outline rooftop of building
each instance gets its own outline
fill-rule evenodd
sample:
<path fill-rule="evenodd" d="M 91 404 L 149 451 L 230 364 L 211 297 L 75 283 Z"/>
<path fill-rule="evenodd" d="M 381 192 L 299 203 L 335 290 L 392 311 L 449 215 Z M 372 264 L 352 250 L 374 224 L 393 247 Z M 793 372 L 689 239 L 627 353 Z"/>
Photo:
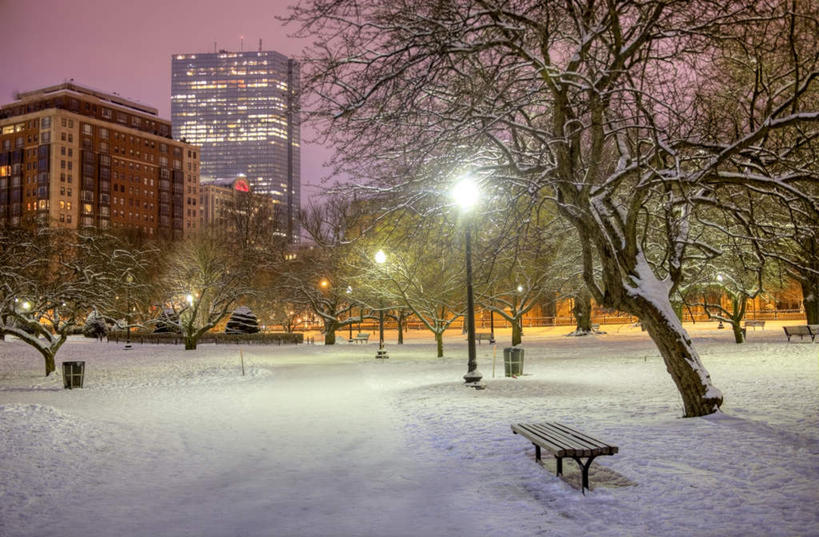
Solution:
<path fill-rule="evenodd" d="M 248 50 L 232 51 L 224 49 L 219 49 L 218 51 L 185 53 L 172 54 L 172 60 L 190 60 L 208 58 L 208 59 L 215 58 L 223 59 L 255 57 L 268 57 L 272 56 L 284 60 L 294 60 L 286 55 L 276 51 L 270 50 Z"/>
<path fill-rule="evenodd" d="M 17 101 L 0 106 L 0 109 L 43 99 L 55 97 L 62 94 L 70 94 L 93 97 L 103 102 L 153 116 L 158 117 L 158 110 L 133 99 L 125 98 L 114 92 L 108 92 L 75 83 L 73 79 L 56 85 L 18 93 Z"/>

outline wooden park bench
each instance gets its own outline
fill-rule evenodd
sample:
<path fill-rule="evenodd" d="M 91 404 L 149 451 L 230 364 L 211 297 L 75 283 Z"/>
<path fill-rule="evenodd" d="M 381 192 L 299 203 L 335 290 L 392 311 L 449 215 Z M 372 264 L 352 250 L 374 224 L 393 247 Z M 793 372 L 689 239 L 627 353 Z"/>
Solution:
<path fill-rule="evenodd" d="M 358 334 L 349 340 L 350 343 L 367 343 L 370 335 L 371 334 L 363 332 Z"/>
<path fill-rule="evenodd" d="M 753 326 L 754 330 L 758 327 L 764 329 L 765 324 L 765 320 L 746 320 L 744 323 L 745 329 L 748 330 L 746 329 Z"/>
<path fill-rule="evenodd" d="M 495 343 L 494 339 L 493 334 L 489 333 L 486 333 L 476 332 L 475 337 L 476 341 L 480 344 L 480 342 L 484 340 L 489 342 L 490 343 Z"/>
<path fill-rule="evenodd" d="M 494 343 L 494 338 L 492 334 L 490 333 L 477 333 L 475 334 L 476 338 L 476 341 L 481 342 L 482 340 L 486 340 L 490 343 Z"/>
<path fill-rule="evenodd" d="M 535 447 L 535 456 L 537 461 L 541 462 L 541 447 L 551 452 L 557 460 L 556 476 L 561 476 L 563 472 L 562 461 L 563 457 L 569 457 L 575 460 L 581 469 L 582 477 L 581 491 L 585 494 L 585 490 L 589 488 L 588 470 L 595 457 L 602 455 L 615 455 L 618 451 L 618 447 L 603 443 L 567 426 L 553 422 L 543 422 L 545 423 L 522 424 L 511 424 L 512 431 L 528 439 Z"/>
<path fill-rule="evenodd" d="M 783 329 L 787 337 L 787 341 L 790 342 L 792 336 L 798 335 L 801 341 L 805 336 L 810 337 L 811 341 L 814 341 L 816 333 L 809 325 L 797 325 L 795 326 L 783 326 Z"/>

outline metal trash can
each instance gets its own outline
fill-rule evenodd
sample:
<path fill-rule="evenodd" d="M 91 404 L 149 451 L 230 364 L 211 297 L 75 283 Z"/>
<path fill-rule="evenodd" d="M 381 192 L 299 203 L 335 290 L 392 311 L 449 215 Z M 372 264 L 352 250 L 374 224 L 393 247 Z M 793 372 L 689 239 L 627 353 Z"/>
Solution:
<path fill-rule="evenodd" d="M 524 349 L 517 347 L 508 347 L 504 349 L 504 361 L 505 377 L 521 376 L 523 374 L 524 356 Z"/>
<path fill-rule="evenodd" d="M 62 361 L 64 386 L 65 389 L 81 388 L 83 387 L 84 373 L 84 369 L 85 361 L 68 361 L 63 363 Z"/>

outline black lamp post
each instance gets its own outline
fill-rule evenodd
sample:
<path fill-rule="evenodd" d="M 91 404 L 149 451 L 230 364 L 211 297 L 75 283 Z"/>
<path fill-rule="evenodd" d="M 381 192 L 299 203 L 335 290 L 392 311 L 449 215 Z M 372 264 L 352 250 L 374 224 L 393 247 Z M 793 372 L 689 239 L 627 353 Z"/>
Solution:
<path fill-rule="evenodd" d="M 376 357 L 383 359 L 388 358 L 388 354 L 384 346 L 384 316 L 383 297 L 379 297 L 379 346 Z M 386 255 L 382 250 L 378 250 L 375 255 L 375 260 L 378 265 L 382 266 L 386 261 Z"/>
<path fill-rule="evenodd" d="M 124 349 L 129 351 L 132 347 L 131 342 L 131 315 L 130 292 L 130 287 L 134 280 L 133 276 L 130 272 L 126 272 L 125 278 L 126 286 L 126 325 L 127 323 L 126 341 Z"/>
<path fill-rule="evenodd" d="M 465 250 L 467 305 L 467 319 L 468 370 L 464 378 L 466 385 L 478 388 L 483 388 L 482 375 L 477 369 L 473 287 L 472 278 L 471 224 L 468 218 L 465 227 Z M 467 176 L 459 181 L 453 189 L 452 194 L 456 202 L 460 207 L 463 213 L 467 213 L 478 202 L 478 194 L 477 185 Z"/>
<path fill-rule="evenodd" d="M 493 309 L 490 308 L 490 338 L 489 343 L 494 344 L 496 340 L 495 341 L 494 332 L 494 313 Z"/>
<path fill-rule="evenodd" d="M 353 324 L 352 320 L 353 312 L 353 307 L 350 303 L 350 312 L 349 327 L 348 325 L 349 331 L 349 341 L 352 342 L 353 338 Z M 348 300 L 350 300 L 351 302 L 352 287 L 348 286 L 345 293 L 349 296 Z"/>
<path fill-rule="evenodd" d="M 720 287 L 721 286 L 724 278 L 721 274 L 718 274 L 716 278 L 720 283 Z M 724 327 L 722 319 L 719 319 L 719 321 L 717 329 L 724 329 Z M 720 296 L 719 300 L 722 301 L 722 297 Z"/>

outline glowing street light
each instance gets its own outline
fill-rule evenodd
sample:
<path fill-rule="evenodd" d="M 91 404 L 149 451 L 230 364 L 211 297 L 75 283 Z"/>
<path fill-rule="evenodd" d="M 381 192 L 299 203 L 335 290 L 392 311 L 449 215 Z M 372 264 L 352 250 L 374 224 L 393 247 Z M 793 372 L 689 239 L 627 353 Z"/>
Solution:
<path fill-rule="evenodd" d="M 468 354 L 468 370 L 464 378 L 466 385 L 478 388 L 484 388 L 481 383 L 482 375 L 477 369 L 475 339 L 474 298 L 472 280 L 471 229 L 470 223 L 468 220 L 465 226 L 466 273 L 467 295 L 467 332 Z M 453 199 L 464 214 L 468 213 L 478 204 L 480 193 L 477 185 L 470 176 L 466 175 L 455 184 L 451 192 Z"/>
<path fill-rule="evenodd" d="M 376 253 L 374 257 L 375 257 L 375 260 L 378 264 L 383 265 L 386 261 L 386 255 L 383 250 L 379 249 Z"/>
<path fill-rule="evenodd" d="M 193 306 L 194 300 L 194 298 L 192 294 L 187 294 L 186 296 L 186 300 L 190 306 Z"/>

